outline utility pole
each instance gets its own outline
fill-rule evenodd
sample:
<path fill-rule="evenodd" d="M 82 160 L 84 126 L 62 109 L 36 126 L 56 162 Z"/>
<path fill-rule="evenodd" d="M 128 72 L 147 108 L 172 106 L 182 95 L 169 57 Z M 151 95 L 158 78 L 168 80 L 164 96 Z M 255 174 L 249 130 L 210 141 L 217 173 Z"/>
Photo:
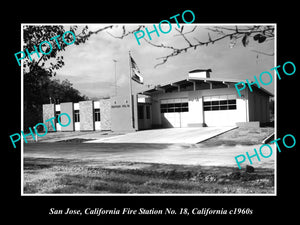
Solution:
<path fill-rule="evenodd" d="M 115 96 L 117 96 L 117 77 L 116 68 L 117 60 L 113 59 L 115 66 Z"/>

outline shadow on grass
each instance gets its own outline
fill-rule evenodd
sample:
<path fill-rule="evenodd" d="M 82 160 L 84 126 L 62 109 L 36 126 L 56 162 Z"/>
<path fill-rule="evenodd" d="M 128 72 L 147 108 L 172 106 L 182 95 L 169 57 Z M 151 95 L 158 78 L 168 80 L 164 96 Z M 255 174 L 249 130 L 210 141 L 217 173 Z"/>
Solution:
<path fill-rule="evenodd" d="M 183 194 L 188 193 L 192 194 L 211 193 L 229 193 L 236 194 L 259 193 L 274 193 L 274 171 L 270 169 L 256 168 L 254 173 L 249 173 L 228 167 L 200 166 L 190 166 L 167 164 L 145 163 L 133 163 L 119 162 L 126 167 L 120 168 L 106 168 L 110 165 L 102 165 L 92 166 L 84 161 L 57 159 L 41 159 L 25 158 L 24 163 L 24 193 L 67 193 L 65 194 L 87 193 L 91 194 L 98 193 L 102 194 L 145 193 L 159 194 L 170 193 L 176 193 Z M 137 165 L 145 164 L 137 169 Z"/>

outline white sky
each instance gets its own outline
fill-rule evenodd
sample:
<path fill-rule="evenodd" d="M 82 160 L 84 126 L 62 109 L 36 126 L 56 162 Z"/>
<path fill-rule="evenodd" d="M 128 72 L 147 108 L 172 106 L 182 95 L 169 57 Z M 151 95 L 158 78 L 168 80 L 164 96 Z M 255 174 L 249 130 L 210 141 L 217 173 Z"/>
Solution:
<path fill-rule="evenodd" d="M 138 66 L 144 79 L 145 84 L 152 84 L 154 85 L 168 83 L 171 81 L 181 80 L 187 77 L 188 71 L 196 69 L 212 69 L 211 78 L 222 78 L 245 79 L 253 80 L 254 74 L 258 77 L 261 72 L 268 71 L 275 66 L 274 57 L 260 54 L 257 59 L 257 53 L 250 50 L 256 50 L 270 53 L 274 53 L 274 41 L 266 42 L 262 44 L 257 44 L 251 37 L 249 46 L 243 47 L 240 38 L 234 48 L 229 48 L 230 38 L 219 41 L 212 45 L 198 47 L 196 50 L 191 49 L 186 52 L 171 58 L 164 64 L 154 68 L 155 65 L 162 61 L 155 59 L 166 55 L 172 51 L 166 49 L 153 47 L 141 39 L 141 45 L 138 44 L 133 34 L 129 35 L 122 39 L 117 39 L 108 34 L 107 31 L 117 36 L 122 33 L 121 25 L 114 25 L 114 28 L 91 36 L 87 42 L 79 45 L 70 45 L 64 52 L 59 53 L 64 56 L 65 66 L 58 70 L 56 77 L 62 80 L 66 78 L 82 93 L 90 97 L 101 97 L 114 95 L 115 71 L 113 59 L 117 60 L 117 74 L 118 94 L 124 94 L 128 93 L 129 73 L 129 59 L 128 52 L 131 51 L 131 54 Z M 173 24 L 172 32 L 166 34 L 160 33 L 160 37 L 156 37 L 156 33 L 152 33 L 152 43 L 162 43 L 166 45 L 172 45 L 176 47 L 185 47 L 187 44 L 174 28 L 178 26 Z M 216 34 L 204 28 L 212 25 L 205 25 L 197 24 L 198 26 L 194 32 L 186 35 L 191 39 L 195 37 L 201 41 L 208 41 L 208 31 L 213 39 Z M 262 87 L 274 93 L 274 78 L 273 83 Z M 133 81 L 134 91 L 142 88 L 147 89 L 147 87 L 138 84 Z M 110 24 L 101 24 L 99 25 L 87 25 L 93 30 Z M 126 29 L 131 30 L 135 29 L 138 25 L 127 24 Z M 193 28 L 195 24 L 185 25 L 185 30 L 187 31 Z M 153 24 L 147 24 L 149 30 L 153 30 Z M 145 38 L 148 38 L 146 33 Z"/>

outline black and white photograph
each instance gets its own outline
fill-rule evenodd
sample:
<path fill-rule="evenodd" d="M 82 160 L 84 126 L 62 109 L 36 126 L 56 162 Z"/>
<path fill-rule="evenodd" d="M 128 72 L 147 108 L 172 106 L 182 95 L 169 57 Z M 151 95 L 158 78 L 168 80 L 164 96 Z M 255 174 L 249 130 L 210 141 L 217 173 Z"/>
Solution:
<path fill-rule="evenodd" d="M 269 144 L 275 138 L 274 119 L 274 78 L 276 24 L 214 24 L 172 23 L 167 22 L 155 24 L 22 24 L 23 40 L 28 57 L 23 59 L 23 132 L 23 190 L 23 195 L 74 195 L 78 194 L 105 195 L 115 194 L 136 195 L 182 195 L 269 195 L 276 194 L 275 143 Z M 286 65 L 287 70 L 294 67 Z M 17 136 L 11 139 L 16 142 Z M 26 54 L 20 53 L 19 58 Z"/>
<path fill-rule="evenodd" d="M 296 148 L 298 114 L 297 107 L 297 46 L 296 5 L 286 2 L 269 4 L 265 2 L 198 2 L 186 7 L 174 2 L 166 7 L 150 2 L 124 2 L 124 6 L 116 2 L 111 6 L 105 2 L 92 3 L 87 2 L 24 2 L 7 9 L 9 16 L 3 19 L 4 52 L 2 110 L 6 115 L 2 118 L 7 130 L 7 146 L 2 157 L 3 216 L 11 222 L 36 223 L 52 222 L 83 223 L 111 224 L 132 222 L 139 219 L 142 223 L 153 221 L 160 224 L 165 218 L 168 223 L 214 223 L 214 219 L 223 222 L 252 222 L 261 223 L 279 221 L 280 217 L 291 219 L 297 215 L 298 208 L 292 203 L 297 197 L 298 154 Z"/>

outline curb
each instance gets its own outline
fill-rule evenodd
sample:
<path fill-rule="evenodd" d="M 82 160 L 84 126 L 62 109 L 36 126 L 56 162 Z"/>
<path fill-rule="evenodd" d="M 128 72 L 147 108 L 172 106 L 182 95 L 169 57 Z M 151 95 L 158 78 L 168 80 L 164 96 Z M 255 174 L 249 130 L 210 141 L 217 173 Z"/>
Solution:
<path fill-rule="evenodd" d="M 236 127 L 233 127 L 221 132 L 209 137 L 203 139 L 196 143 L 196 144 L 200 144 L 200 143 L 213 138 L 220 135 L 232 130 L 239 128 L 237 127 L 239 126 L 234 126 Z"/>
<path fill-rule="evenodd" d="M 272 133 L 263 140 L 262 143 L 265 144 L 269 142 L 270 142 L 270 140 L 274 138 L 274 136 L 275 132 Z"/>

